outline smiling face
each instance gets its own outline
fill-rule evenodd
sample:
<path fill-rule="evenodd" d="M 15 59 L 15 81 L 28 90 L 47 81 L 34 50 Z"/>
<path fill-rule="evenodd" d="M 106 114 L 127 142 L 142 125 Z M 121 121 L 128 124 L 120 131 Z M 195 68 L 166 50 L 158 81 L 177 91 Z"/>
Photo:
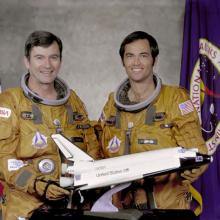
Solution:
<path fill-rule="evenodd" d="M 29 58 L 25 57 L 24 60 L 26 68 L 29 70 L 30 74 L 29 82 L 31 82 L 33 86 L 41 86 L 42 84 L 53 85 L 58 73 L 61 65 L 61 57 L 59 47 L 56 41 L 54 41 L 51 45 L 47 47 L 37 46 L 33 47 L 31 50 Z"/>
<path fill-rule="evenodd" d="M 134 41 L 126 45 L 125 46 L 125 50 L 123 60 L 123 64 L 124 66 L 129 79 L 132 81 L 136 82 L 140 82 L 145 81 L 148 77 L 153 78 L 153 69 L 154 61 L 151 52 L 150 46 L 148 40 L 144 39 L 140 39 L 135 41 Z"/>

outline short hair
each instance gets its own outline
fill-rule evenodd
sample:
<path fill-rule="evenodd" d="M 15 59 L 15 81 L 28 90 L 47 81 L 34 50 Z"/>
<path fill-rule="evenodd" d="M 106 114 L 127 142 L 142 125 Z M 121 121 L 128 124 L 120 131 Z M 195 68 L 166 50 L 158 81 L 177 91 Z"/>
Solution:
<path fill-rule="evenodd" d="M 62 59 L 62 50 L 63 48 L 61 39 L 52 33 L 47 31 L 36 31 L 32 33 L 31 33 L 27 39 L 25 45 L 25 55 L 28 59 L 30 58 L 30 54 L 33 47 L 38 46 L 46 47 L 50 46 L 53 42 L 57 42 L 59 48 L 60 54 L 60 59 Z"/>
<path fill-rule="evenodd" d="M 141 39 L 145 39 L 148 40 L 150 46 L 151 52 L 151 54 L 153 58 L 153 63 L 155 62 L 155 58 L 158 56 L 159 52 L 159 50 L 157 42 L 155 38 L 149 34 L 145 32 L 141 31 L 136 31 L 134 32 L 133 32 L 127 36 L 125 38 L 122 42 L 119 51 L 119 53 L 121 57 L 122 61 L 123 61 L 125 50 L 125 46 L 128 44 Z"/>

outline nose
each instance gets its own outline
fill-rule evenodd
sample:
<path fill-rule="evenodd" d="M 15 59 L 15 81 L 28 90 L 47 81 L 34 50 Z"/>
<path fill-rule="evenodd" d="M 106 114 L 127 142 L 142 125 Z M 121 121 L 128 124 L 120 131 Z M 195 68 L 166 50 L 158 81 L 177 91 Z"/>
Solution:
<path fill-rule="evenodd" d="M 139 56 L 136 56 L 134 59 L 134 63 L 135 65 L 139 65 L 140 64 L 140 60 Z"/>
<path fill-rule="evenodd" d="M 50 58 L 46 58 L 44 64 L 46 68 L 50 68 L 51 67 L 51 63 Z"/>

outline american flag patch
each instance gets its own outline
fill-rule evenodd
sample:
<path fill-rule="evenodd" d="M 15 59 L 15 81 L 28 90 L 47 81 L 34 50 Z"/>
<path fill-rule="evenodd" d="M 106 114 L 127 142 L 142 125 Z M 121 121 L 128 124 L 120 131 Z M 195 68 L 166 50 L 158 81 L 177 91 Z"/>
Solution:
<path fill-rule="evenodd" d="M 192 103 L 191 100 L 188 100 L 184 102 L 179 104 L 179 108 L 181 112 L 182 115 L 184 115 L 194 111 L 194 108 Z"/>

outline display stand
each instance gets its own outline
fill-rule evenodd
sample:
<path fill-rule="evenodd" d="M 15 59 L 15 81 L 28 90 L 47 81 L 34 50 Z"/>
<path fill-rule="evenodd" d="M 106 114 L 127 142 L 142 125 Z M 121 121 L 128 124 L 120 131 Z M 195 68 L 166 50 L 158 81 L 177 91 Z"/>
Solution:
<path fill-rule="evenodd" d="M 135 220 L 198 220 L 199 218 L 195 216 L 193 212 L 190 210 L 163 210 L 159 209 L 147 210 L 142 210 L 132 209 L 122 210 L 118 212 L 97 212 L 83 211 L 85 212 L 76 211 L 69 209 L 58 209 L 54 210 L 51 210 L 46 212 L 44 211 L 38 211 L 34 213 L 30 220 L 46 220 L 50 219 L 57 220 L 69 220 L 71 219 L 90 220 L 96 219 L 101 220 L 114 219 Z"/>

